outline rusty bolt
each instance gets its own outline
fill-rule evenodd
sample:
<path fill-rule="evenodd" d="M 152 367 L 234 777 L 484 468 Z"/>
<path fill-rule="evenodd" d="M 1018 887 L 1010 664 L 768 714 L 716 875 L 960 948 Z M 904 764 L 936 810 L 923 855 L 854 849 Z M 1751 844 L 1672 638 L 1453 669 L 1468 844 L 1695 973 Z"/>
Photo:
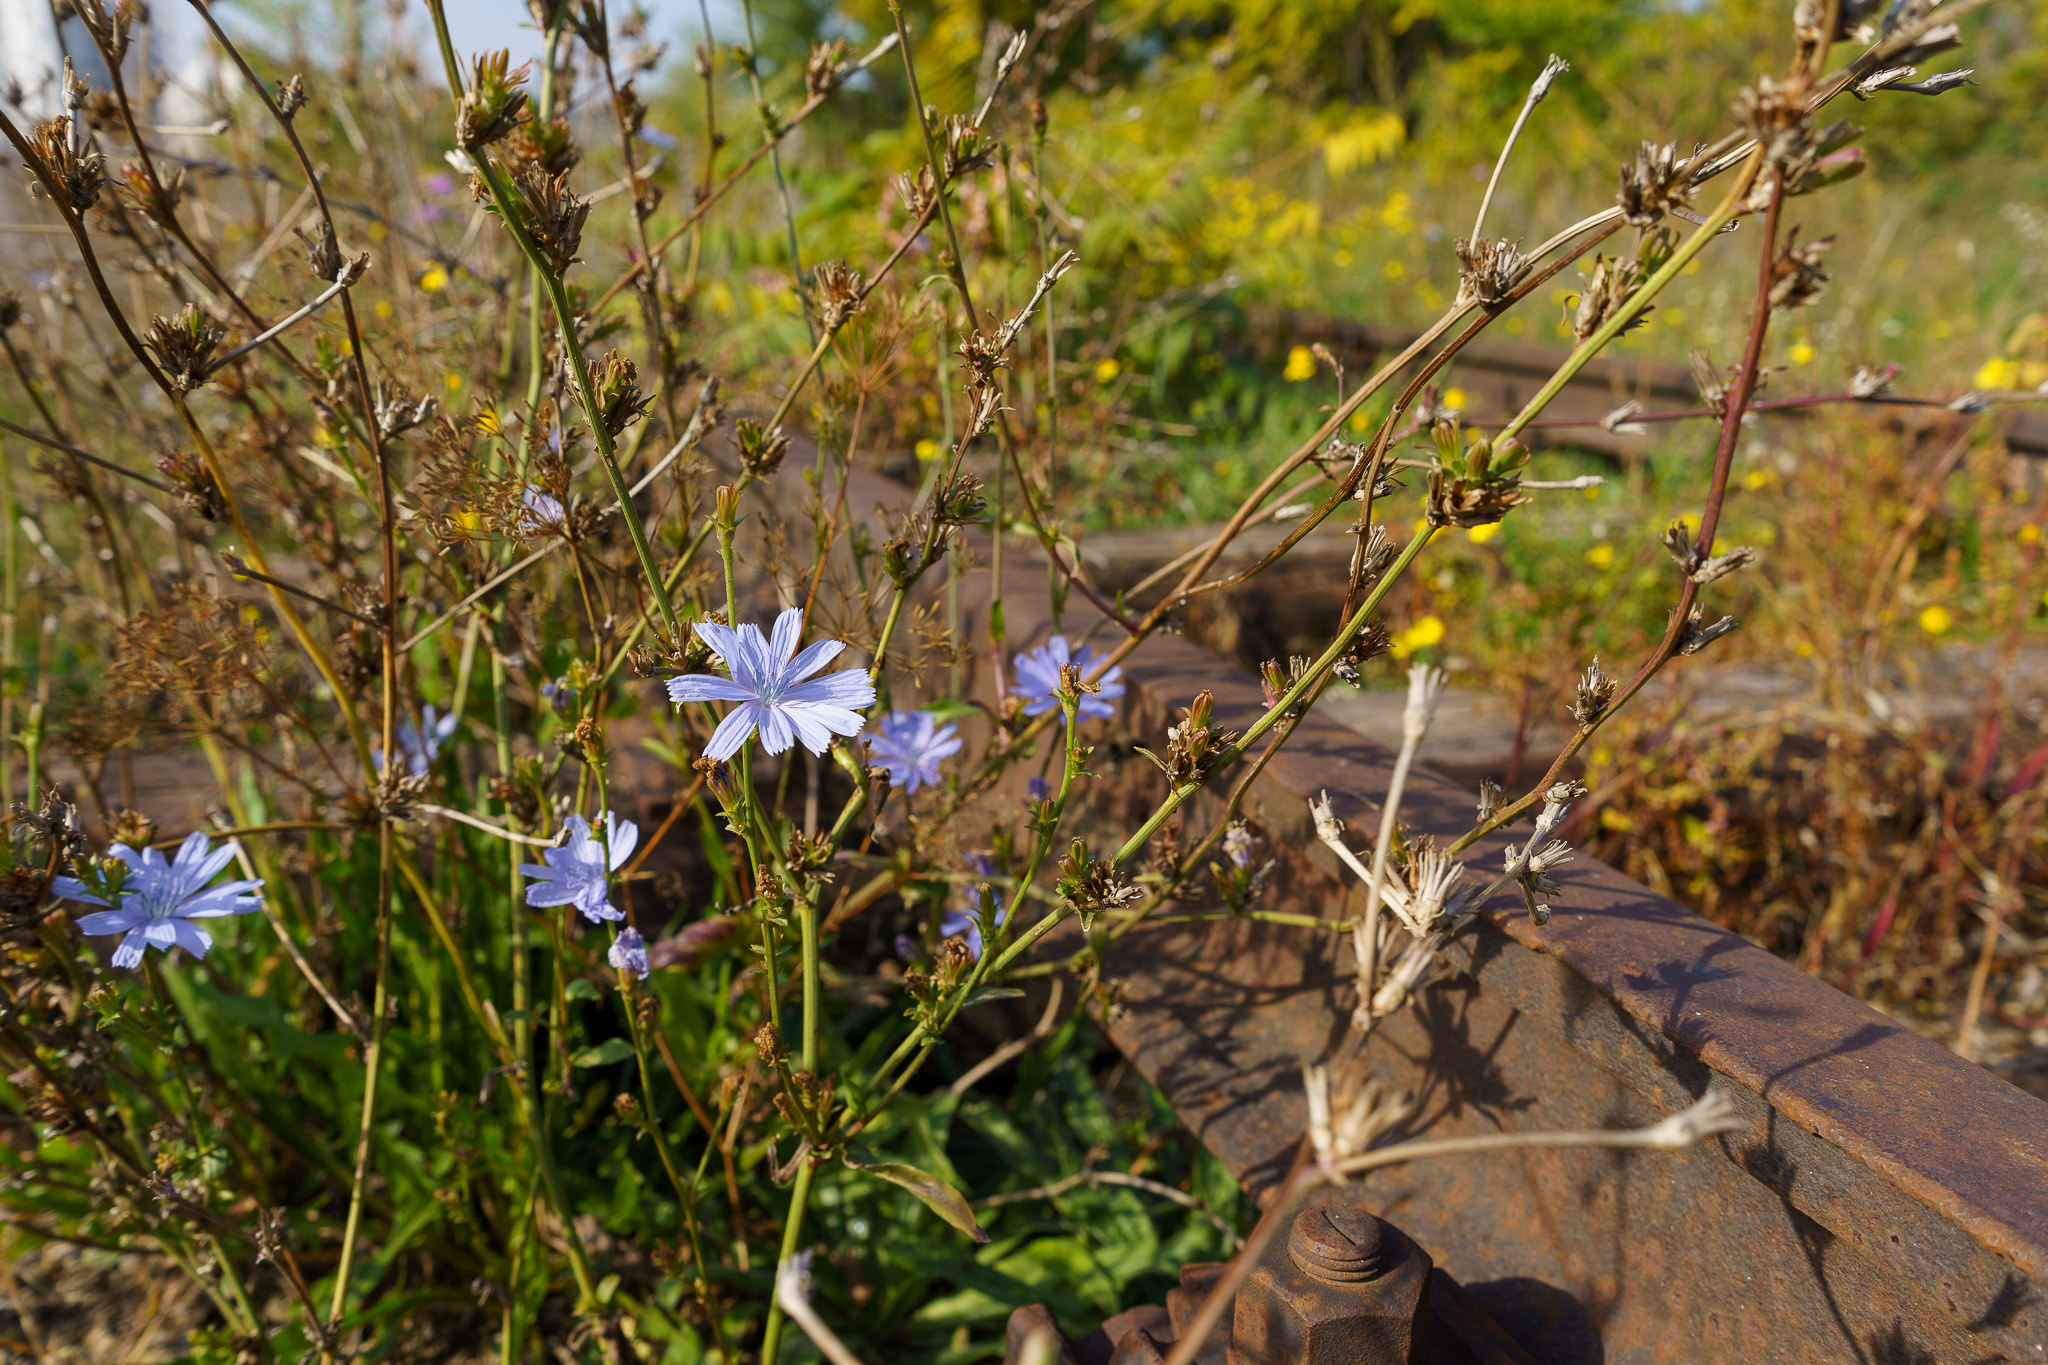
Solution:
<path fill-rule="evenodd" d="M 1229 1358 L 1233 1365 L 1408 1365 L 1417 1359 L 1431 1261 L 1409 1237 L 1360 1209 L 1332 1203 L 1299 1211 L 1286 1239 L 1269 1243 L 1236 1298 Z"/>
<path fill-rule="evenodd" d="M 1290 1230 L 1289 1253 L 1295 1267 L 1311 1277 L 1331 1284 L 1358 1283 L 1374 1279 L 1386 1267 L 1380 1221 L 1372 1215 L 1346 1205 L 1332 1205 L 1301 1211 Z"/>

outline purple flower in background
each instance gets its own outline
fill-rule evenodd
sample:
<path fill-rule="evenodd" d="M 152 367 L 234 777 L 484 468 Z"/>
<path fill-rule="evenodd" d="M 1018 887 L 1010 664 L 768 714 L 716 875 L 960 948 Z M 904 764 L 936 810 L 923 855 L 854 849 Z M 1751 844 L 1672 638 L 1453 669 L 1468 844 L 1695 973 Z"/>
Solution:
<path fill-rule="evenodd" d="M 768 638 L 752 623 L 733 628 L 700 620 L 694 631 L 729 670 L 730 679 L 707 674 L 689 674 L 669 679 L 666 690 L 673 703 L 728 701 L 741 703 L 726 715 L 713 734 L 703 756 L 719 762 L 733 757 L 758 727 L 765 752 L 780 755 L 798 741 L 811 753 L 823 755 L 835 735 L 854 736 L 864 724 L 858 710 L 874 704 L 874 688 L 866 669 L 843 670 L 821 677 L 812 677 L 846 647 L 840 640 L 819 640 L 799 653 L 797 649 L 804 613 L 792 607 L 779 615 Z"/>
<path fill-rule="evenodd" d="M 639 139 L 662 150 L 674 150 L 679 144 L 678 139 L 673 135 L 652 126 L 643 125 L 638 132 Z"/>
<path fill-rule="evenodd" d="M 398 727 L 398 746 L 413 776 L 426 776 L 442 746 L 452 735 L 457 721 L 453 713 L 441 717 L 432 704 L 422 707 L 424 725 L 416 725 L 409 719 L 401 720 Z M 374 751 L 374 759 L 379 769 L 384 766 L 384 755 L 381 748 Z"/>
<path fill-rule="evenodd" d="M 552 495 L 529 484 L 523 489 L 522 500 L 523 510 L 518 525 L 519 535 L 526 537 L 534 537 L 558 530 L 563 526 L 566 515 L 562 502 Z"/>
<path fill-rule="evenodd" d="M 454 190 L 454 184 L 450 177 L 445 174 L 438 173 L 429 178 L 426 187 L 430 193 L 439 196 L 446 196 Z"/>
<path fill-rule="evenodd" d="M 1034 805 L 1051 799 L 1056 790 L 1046 778 L 1035 776 L 1027 781 L 1027 804 Z"/>
<path fill-rule="evenodd" d="M 972 959 L 979 962 L 984 949 L 980 918 L 985 896 L 994 908 L 994 925 L 1000 927 L 1007 919 L 1008 909 L 992 887 L 974 887 L 967 890 L 969 909 L 950 911 L 942 916 L 939 927 L 942 938 L 964 936 Z"/>
<path fill-rule="evenodd" d="M 637 929 L 628 924 L 621 929 L 608 951 L 608 962 L 619 971 L 643 979 L 650 975 L 650 966 L 644 939 Z"/>
<path fill-rule="evenodd" d="M 191 920 L 251 913 L 261 906 L 261 880 L 232 880 L 213 887 L 207 884 L 236 856 L 238 845 L 232 840 L 214 850 L 206 833 L 191 832 L 169 862 L 156 848 L 137 851 L 124 844 L 114 844 L 108 852 L 131 869 L 114 908 L 81 916 L 76 925 L 86 935 L 124 935 L 112 958 L 115 967 L 132 968 L 141 963 L 148 945 L 166 951 L 178 946 L 202 958 L 213 943 L 210 935 Z M 61 898 L 107 906 L 76 877 L 60 876 L 53 881 L 53 892 Z"/>
<path fill-rule="evenodd" d="M 591 922 L 623 920 L 624 914 L 608 901 L 608 872 L 616 871 L 632 853 L 638 838 L 637 826 L 632 821 L 619 821 L 614 812 L 603 813 L 606 835 L 602 840 L 594 836 L 590 823 L 580 814 L 571 814 L 565 823 L 565 843 L 542 851 L 543 864 L 522 864 L 520 873 L 536 880 L 526 888 L 526 904 L 538 908 L 572 905 Z"/>
<path fill-rule="evenodd" d="M 1035 716 L 1057 709 L 1060 666 L 1072 662 L 1086 678 L 1094 661 L 1093 647 L 1085 645 L 1073 650 L 1063 636 L 1055 635 L 1042 647 L 1016 655 L 1013 660 L 1014 676 L 1011 690 L 1017 696 L 1029 699 L 1023 707 L 1024 714 Z M 1119 666 L 1112 666 L 1098 680 L 1099 694 L 1084 694 L 1078 703 L 1077 714 L 1083 718 L 1110 718 L 1116 713 L 1110 699 L 1122 696 L 1126 689 Z"/>
<path fill-rule="evenodd" d="M 935 786 L 940 782 L 939 762 L 961 750 L 963 744 L 953 723 L 939 724 L 932 712 L 922 710 L 914 712 L 895 711 L 879 720 L 876 733 L 867 736 L 866 743 L 872 760 L 887 771 L 889 781 L 911 795 L 921 786 Z"/>

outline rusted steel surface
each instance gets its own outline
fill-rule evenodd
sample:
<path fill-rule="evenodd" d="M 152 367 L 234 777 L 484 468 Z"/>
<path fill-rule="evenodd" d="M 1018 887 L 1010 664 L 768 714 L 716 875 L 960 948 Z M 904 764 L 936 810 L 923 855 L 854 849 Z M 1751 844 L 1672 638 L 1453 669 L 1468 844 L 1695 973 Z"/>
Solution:
<path fill-rule="evenodd" d="M 1410 1233 L 1539 1361 L 1852 1360 L 1876 1362 L 2048 1360 L 2048 1106 L 1684 908 L 1583 857 L 1563 869 L 1567 891 L 1548 926 L 1532 926 L 1511 894 L 1490 907 L 1411 1011 L 1386 1022 L 1366 1053 L 1373 1072 L 1422 1102 L 1409 1132 L 1429 1135 L 1644 1124 L 1680 1109 L 1715 1081 L 1734 1095 L 1748 1129 L 1682 1154 L 1546 1151 L 1437 1160 L 1372 1176 L 1367 1202 Z M 1301 1066 L 1344 1057 L 1353 992 L 1349 943 L 1330 933 L 1230 921 L 1141 930 L 1111 948 L 1106 969 L 1126 993 L 1110 1035 L 1253 1193 L 1267 1192 L 1288 1170 L 1305 1123 Z M 1306 800 L 1325 788 L 1355 831 L 1373 828 L 1391 757 L 1369 739 L 1312 713 L 1255 788 L 1250 806 L 1280 862 L 1265 905 L 1336 919 L 1358 912 L 1362 897 L 1312 836 Z M 1255 680 L 1178 639 L 1156 638 L 1128 662 L 1125 719 L 1136 740 L 1156 748 L 1174 709 L 1205 687 L 1216 695 L 1218 724 L 1242 727 L 1263 709 Z M 1158 800 L 1162 778 L 1149 764 L 1098 756 L 1094 822 L 1122 830 Z M 1412 777 L 1402 817 L 1415 828 L 1454 836 L 1472 823 L 1470 796 L 1439 778 Z M 1022 567 L 1006 588 L 1012 646 L 1030 645 L 1046 631 L 1042 568 Z M 1190 843 L 1221 806 L 1205 794 L 1185 823 Z M 1499 866 L 1500 839 L 1470 850 L 1472 867 Z M 1069 608 L 1068 635 L 1088 619 Z"/>
<path fill-rule="evenodd" d="M 1320 1189 L 1293 1217 L 1285 1235 L 1274 1237 L 1195 1354 L 1195 1365 L 1533 1365 L 1533 1360 L 1455 1280 L 1433 1265 L 1430 1256 L 1405 1233 L 1356 1206 L 1342 1191 Z M 1057 1359 L 1077 1365 L 1160 1365 L 1182 1338 L 1228 1268 L 1219 1262 L 1186 1265 L 1164 1304 L 1129 1308 L 1077 1340 L 1064 1336 L 1044 1305 L 1028 1305 L 1013 1312 L 1006 1336 L 1006 1365 L 1026 1365 L 1034 1336 L 1053 1335 Z"/>
<path fill-rule="evenodd" d="M 1592 358 L 1546 410 L 1545 417 L 1594 422 L 1629 399 L 1664 410 L 1698 407 L 1700 398 L 1690 367 L 1679 363 L 1610 353 Z M 1476 415 L 1505 415 L 1520 408 L 1558 369 L 1569 352 L 1559 347 L 1486 340 L 1466 346 L 1436 382 L 1463 387 L 1473 396 L 1468 405 Z M 1401 351 L 1420 334 L 1416 329 L 1392 325 L 1281 312 L 1256 319 L 1276 343 L 1321 341 L 1355 373 Z M 1617 434 L 1595 425 L 1562 429 L 1539 427 L 1530 430 L 1530 438 L 1625 457 L 1649 450 L 1654 438 Z M 2048 413 L 2010 406 L 1994 418 L 2010 451 L 2037 458 L 2048 457 Z M 1939 410 L 1890 408 L 1890 415 L 1917 413 L 1941 416 Z"/>

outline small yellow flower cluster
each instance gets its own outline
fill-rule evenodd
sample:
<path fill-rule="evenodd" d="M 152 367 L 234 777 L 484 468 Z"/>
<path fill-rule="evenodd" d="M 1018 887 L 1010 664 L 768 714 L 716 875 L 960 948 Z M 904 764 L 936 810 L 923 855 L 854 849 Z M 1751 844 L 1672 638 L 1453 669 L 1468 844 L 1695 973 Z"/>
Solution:
<path fill-rule="evenodd" d="M 1405 659 L 1419 650 L 1439 645 L 1445 638 L 1447 629 L 1443 619 L 1434 614 L 1426 614 L 1409 627 L 1392 636 L 1390 653 L 1397 659 Z"/>

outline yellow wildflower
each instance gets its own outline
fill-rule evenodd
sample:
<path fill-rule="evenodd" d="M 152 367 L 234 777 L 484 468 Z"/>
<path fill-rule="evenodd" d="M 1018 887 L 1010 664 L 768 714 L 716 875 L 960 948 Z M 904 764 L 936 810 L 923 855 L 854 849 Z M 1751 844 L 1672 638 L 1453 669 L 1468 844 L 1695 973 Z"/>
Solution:
<path fill-rule="evenodd" d="M 1947 634 L 1954 628 L 1954 615 L 1947 607 L 1937 604 L 1926 607 L 1920 612 L 1918 620 L 1921 630 L 1927 635 L 1937 637 Z"/>
<path fill-rule="evenodd" d="M 1468 398 L 1467 392 L 1460 387 L 1454 387 L 1446 389 L 1442 396 L 1443 403 L 1446 407 L 1463 410 L 1467 404 Z"/>
<path fill-rule="evenodd" d="M 1755 491 L 1768 487 L 1772 481 L 1772 477 L 1769 471 L 1761 469 L 1757 469 L 1747 472 L 1744 476 L 1742 482 L 1745 489 Z"/>
<path fill-rule="evenodd" d="M 1467 531 L 1467 537 L 1470 542 L 1476 545 L 1482 545 L 1494 539 L 1500 532 L 1502 528 L 1502 523 L 1494 522 L 1471 527 Z"/>
<path fill-rule="evenodd" d="M 1122 372 L 1121 364 L 1115 357 L 1105 357 L 1098 361 L 1094 369 L 1094 377 L 1099 384 L 1107 384 L 1115 380 Z"/>
<path fill-rule="evenodd" d="M 930 438 L 922 438 L 916 442 L 914 449 L 916 459 L 921 462 L 927 462 L 937 459 L 940 453 L 939 443 Z"/>
<path fill-rule="evenodd" d="M 389 321 L 393 316 L 395 311 L 389 300 L 380 299 L 374 305 L 373 312 L 380 321 Z"/>
<path fill-rule="evenodd" d="M 1233 468 L 1232 462 L 1227 459 L 1218 459 L 1212 466 L 1213 473 L 1218 477 L 1227 477 L 1231 472 Z"/>
<path fill-rule="evenodd" d="M 1814 347 L 1808 342 L 1802 339 L 1796 342 L 1789 348 L 1788 356 L 1793 364 L 1802 366 L 1812 363 L 1817 353 Z"/>
<path fill-rule="evenodd" d="M 2030 545 L 2037 543 L 2042 537 L 2042 532 L 2039 525 L 2030 522 L 2022 525 L 2018 533 L 2018 538 L 2023 545 Z"/>
<path fill-rule="evenodd" d="M 1973 386 L 1979 389 L 2006 389 L 2014 386 L 2018 381 L 2019 369 L 2013 360 L 2003 357 L 1993 357 L 1985 362 L 1976 372 L 1973 378 Z"/>
<path fill-rule="evenodd" d="M 445 288 L 449 282 L 449 276 L 446 270 L 437 265 L 430 268 L 421 276 L 420 287 L 428 293 L 437 292 Z"/>
<path fill-rule="evenodd" d="M 447 392 L 452 395 L 459 393 L 465 384 L 462 374 L 451 372 L 444 376 L 444 386 Z"/>
<path fill-rule="evenodd" d="M 1604 572 L 1612 569 L 1616 557 L 1614 548 L 1610 543 L 1602 542 L 1588 548 L 1584 556 L 1586 564 L 1596 570 Z"/>
<path fill-rule="evenodd" d="M 1433 647 L 1441 643 L 1447 632 L 1445 624 L 1441 618 L 1430 613 L 1394 636 L 1391 643 L 1391 653 L 1397 658 L 1405 658 L 1421 649 Z"/>
<path fill-rule="evenodd" d="M 1296 345 L 1290 348 L 1282 377 L 1288 382 L 1298 383 L 1306 381 L 1314 377 L 1316 370 L 1316 361 L 1311 349 L 1304 345 Z"/>

